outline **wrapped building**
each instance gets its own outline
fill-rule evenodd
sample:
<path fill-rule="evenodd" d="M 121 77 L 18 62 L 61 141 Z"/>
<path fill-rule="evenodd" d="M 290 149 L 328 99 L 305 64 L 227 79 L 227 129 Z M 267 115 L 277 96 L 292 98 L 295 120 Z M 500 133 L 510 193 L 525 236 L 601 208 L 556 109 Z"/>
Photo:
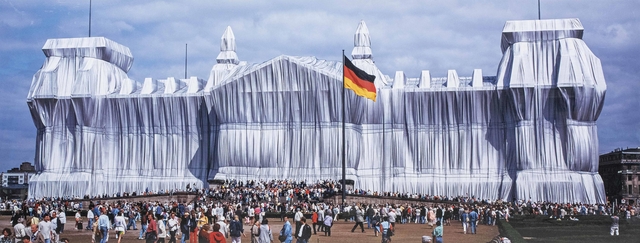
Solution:
<path fill-rule="evenodd" d="M 354 39 L 353 64 L 376 76 L 377 103 L 348 92 L 342 101 L 342 63 L 309 57 L 279 56 L 260 64 L 241 63 L 235 51 L 235 37 L 229 27 L 222 36 L 220 52 L 207 80 L 196 78 L 146 79 L 139 83 L 127 77 L 134 58 L 128 48 L 103 37 L 48 40 L 43 48 L 46 58 L 44 65 L 34 76 L 27 100 L 37 131 L 35 163 L 38 173 L 30 180 L 30 197 L 95 195 L 149 190 L 154 191 L 183 188 L 188 184 L 204 187 L 212 179 L 292 179 L 297 180 L 342 179 L 342 122 L 346 122 L 346 175 L 359 188 L 374 191 L 389 191 L 454 196 L 464 195 L 493 200 L 531 199 L 535 201 L 605 203 L 603 182 L 598 173 L 598 142 L 596 121 L 602 108 L 606 87 L 601 64 L 582 39 L 583 27 L 578 19 L 507 21 L 502 32 L 502 57 L 495 76 L 483 76 L 482 70 L 476 69 L 471 77 L 458 77 L 456 70 L 448 70 L 448 77 L 432 77 L 426 69 L 415 79 L 398 70 L 392 77 L 383 74 L 374 64 L 369 32 L 364 22 L 359 24 Z M 347 112 L 342 116 L 343 101 Z"/>

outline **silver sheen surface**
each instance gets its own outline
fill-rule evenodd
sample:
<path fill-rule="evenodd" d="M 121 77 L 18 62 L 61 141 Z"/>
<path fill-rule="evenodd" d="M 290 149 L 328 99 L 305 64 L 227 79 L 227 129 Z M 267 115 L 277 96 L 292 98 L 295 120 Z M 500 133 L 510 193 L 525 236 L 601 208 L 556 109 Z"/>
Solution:
<path fill-rule="evenodd" d="M 202 188 L 211 179 L 289 179 L 310 181 L 341 178 L 342 63 L 307 57 L 280 56 L 257 65 L 238 61 L 233 31 L 227 27 L 221 40 L 221 51 L 208 79 L 146 79 L 139 84 L 126 76 L 134 59 L 128 48 L 104 38 L 49 39 L 43 48 L 46 58 L 44 65 L 34 76 L 27 99 L 37 131 L 35 164 L 38 172 L 30 181 L 30 197 L 75 196 L 181 189 L 190 183 Z M 355 187 L 373 191 L 390 191 L 452 196 L 465 195 L 485 199 L 531 199 L 535 201 L 605 203 L 603 182 L 598 174 L 598 143 L 596 122 L 603 105 L 606 86 L 600 62 L 582 40 L 583 27 L 577 19 L 552 20 L 508 21 L 504 27 L 501 44 L 503 55 L 496 76 L 482 76 L 482 70 L 474 70 L 473 77 L 459 77 L 453 69 L 445 78 L 433 78 L 425 69 L 419 78 L 408 78 L 399 70 L 392 78 L 384 74 L 374 65 L 368 27 L 361 21 L 354 37 L 353 63 L 377 77 L 378 101 L 374 103 L 347 91 L 346 108 L 347 177 L 355 181 Z"/>

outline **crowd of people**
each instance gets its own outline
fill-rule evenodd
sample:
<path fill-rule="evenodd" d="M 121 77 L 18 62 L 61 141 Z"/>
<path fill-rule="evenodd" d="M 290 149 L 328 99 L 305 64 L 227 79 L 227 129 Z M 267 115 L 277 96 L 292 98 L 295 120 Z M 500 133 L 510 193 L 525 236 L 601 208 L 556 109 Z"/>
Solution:
<path fill-rule="evenodd" d="M 286 221 L 282 230 L 278 234 L 283 242 L 308 242 L 312 235 L 320 234 L 331 238 L 331 229 L 335 221 L 340 220 L 354 222 L 351 232 L 371 233 L 385 242 L 390 240 L 396 227 L 403 224 L 427 224 L 433 228 L 432 237 L 436 242 L 440 242 L 447 226 L 461 227 L 465 234 L 476 234 L 478 224 L 493 226 L 498 219 L 508 220 L 511 215 L 545 215 L 558 220 L 577 220 L 576 215 L 619 215 L 628 219 L 636 215 L 636 207 L 629 205 L 599 205 L 521 201 L 510 202 L 482 200 L 466 196 L 452 197 L 399 193 L 381 193 L 358 190 L 346 191 L 351 195 L 361 195 L 410 199 L 403 204 L 391 205 L 362 204 L 334 205 L 331 200 L 322 200 L 341 193 L 340 183 L 330 180 L 318 181 L 314 183 L 298 182 L 287 180 L 257 181 L 243 181 L 229 180 L 215 189 L 187 189 L 198 193 L 197 199 L 189 203 L 165 202 L 132 202 L 120 197 L 116 200 L 89 200 L 89 206 L 82 202 L 59 199 L 12 201 L 1 203 L 0 207 L 14 212 L 11 220 L 13 227 L 4 230 L 0 242 L 67 242 L 64 238 L 67 212 L 75 212 L 74 229 L 90 231 L 93 242 L 106 242 L 110 235 L 120 242 L 125 232 L 136 232 L 137 238 L 149 242 L 240 242 L 241 238 L 249 235 L 253 243 L 273 242 L 272 233 L 267 216 Z M 87 206 L 86 217 L 79 214 Z"/>

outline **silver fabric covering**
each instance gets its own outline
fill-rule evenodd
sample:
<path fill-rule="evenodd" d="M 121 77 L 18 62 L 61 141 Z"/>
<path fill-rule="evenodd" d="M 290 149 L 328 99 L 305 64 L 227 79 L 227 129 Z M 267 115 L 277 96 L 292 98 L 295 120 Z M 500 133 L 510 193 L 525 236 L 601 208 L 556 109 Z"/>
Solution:
<path fill-rule="evenodd" d="M 140 85 L 125 75 L 133 59 L 128 48 L 103 38 L 57 39 L 48 41 L 44 48 L 47 58 L 44 65 L 34 76 L 27 100 L 38 131 L 36 161 L 37 173 L 30 182 L 30 197 L 93 195 L 107 193 L 184 188 L 188 182 L 203 188 L 210 179 L 292 179 L 296 180 L 341 179 L 341 122 L 346 120 L 347 178 L 355 180 L 355 187 L 373 191 L 391 191 L 453 196 L 466 195 L 486 199 L 526 199 L 560 202 L 601 203 L 605 201 L 603 184 L 598 172 L 596 121 L 602 108 L 606 86 L 600 62 L 581 39 L 583 29 L 578 19 L 510 21 L 505 25 L 502 43 L 503 57 L 496 76 L 482 76 L 482 70 L 474 70 L 473 77 L 459 77 L 454 69 L 445 77 L 432 77 L 426 69 L 418 78 L 407 77 L 399 70 L 392 78 L 381 73 L 372 60 L 370 36 L 365 23 L 361 22 L 354 37 L 353 64 L 376 76 L 378 102 L 373 102 L 349 92 L 345 101 L 348 117 L 342 118 L 342 63 L 307 57 L 280 56 L 260 64 L 247 64 L 238 60 L 233 33 L 228 27 L 222 38 L 221 51 L 207 81 L 197 78 L 156 80 L 148 78 Z"/>

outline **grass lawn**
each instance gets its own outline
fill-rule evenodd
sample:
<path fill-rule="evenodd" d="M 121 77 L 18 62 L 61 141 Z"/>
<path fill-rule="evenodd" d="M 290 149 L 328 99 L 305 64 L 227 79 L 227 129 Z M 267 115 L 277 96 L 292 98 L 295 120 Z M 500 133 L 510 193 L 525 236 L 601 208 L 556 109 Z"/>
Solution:
<path fill-rule="evenodd" d="M 572 221 L 567 219 L 560 221 L 551 219 L 547 216 L 518 216 L 510 218 L 509 223 L 502 221 L 501 234 L 515 234 L 508 231 L 512 227 L 517 233 L 513 237 L 514 242 L 612 242 L 640 242 L 640 218 L 635 217 L 629 220 L 623 219 L 620 220 L 620 236 L 611 236 L 610 233 L 611 216 L 578 216 L 579 221 Z M 518 240 L 517 232 L 523 238 Z"/>

